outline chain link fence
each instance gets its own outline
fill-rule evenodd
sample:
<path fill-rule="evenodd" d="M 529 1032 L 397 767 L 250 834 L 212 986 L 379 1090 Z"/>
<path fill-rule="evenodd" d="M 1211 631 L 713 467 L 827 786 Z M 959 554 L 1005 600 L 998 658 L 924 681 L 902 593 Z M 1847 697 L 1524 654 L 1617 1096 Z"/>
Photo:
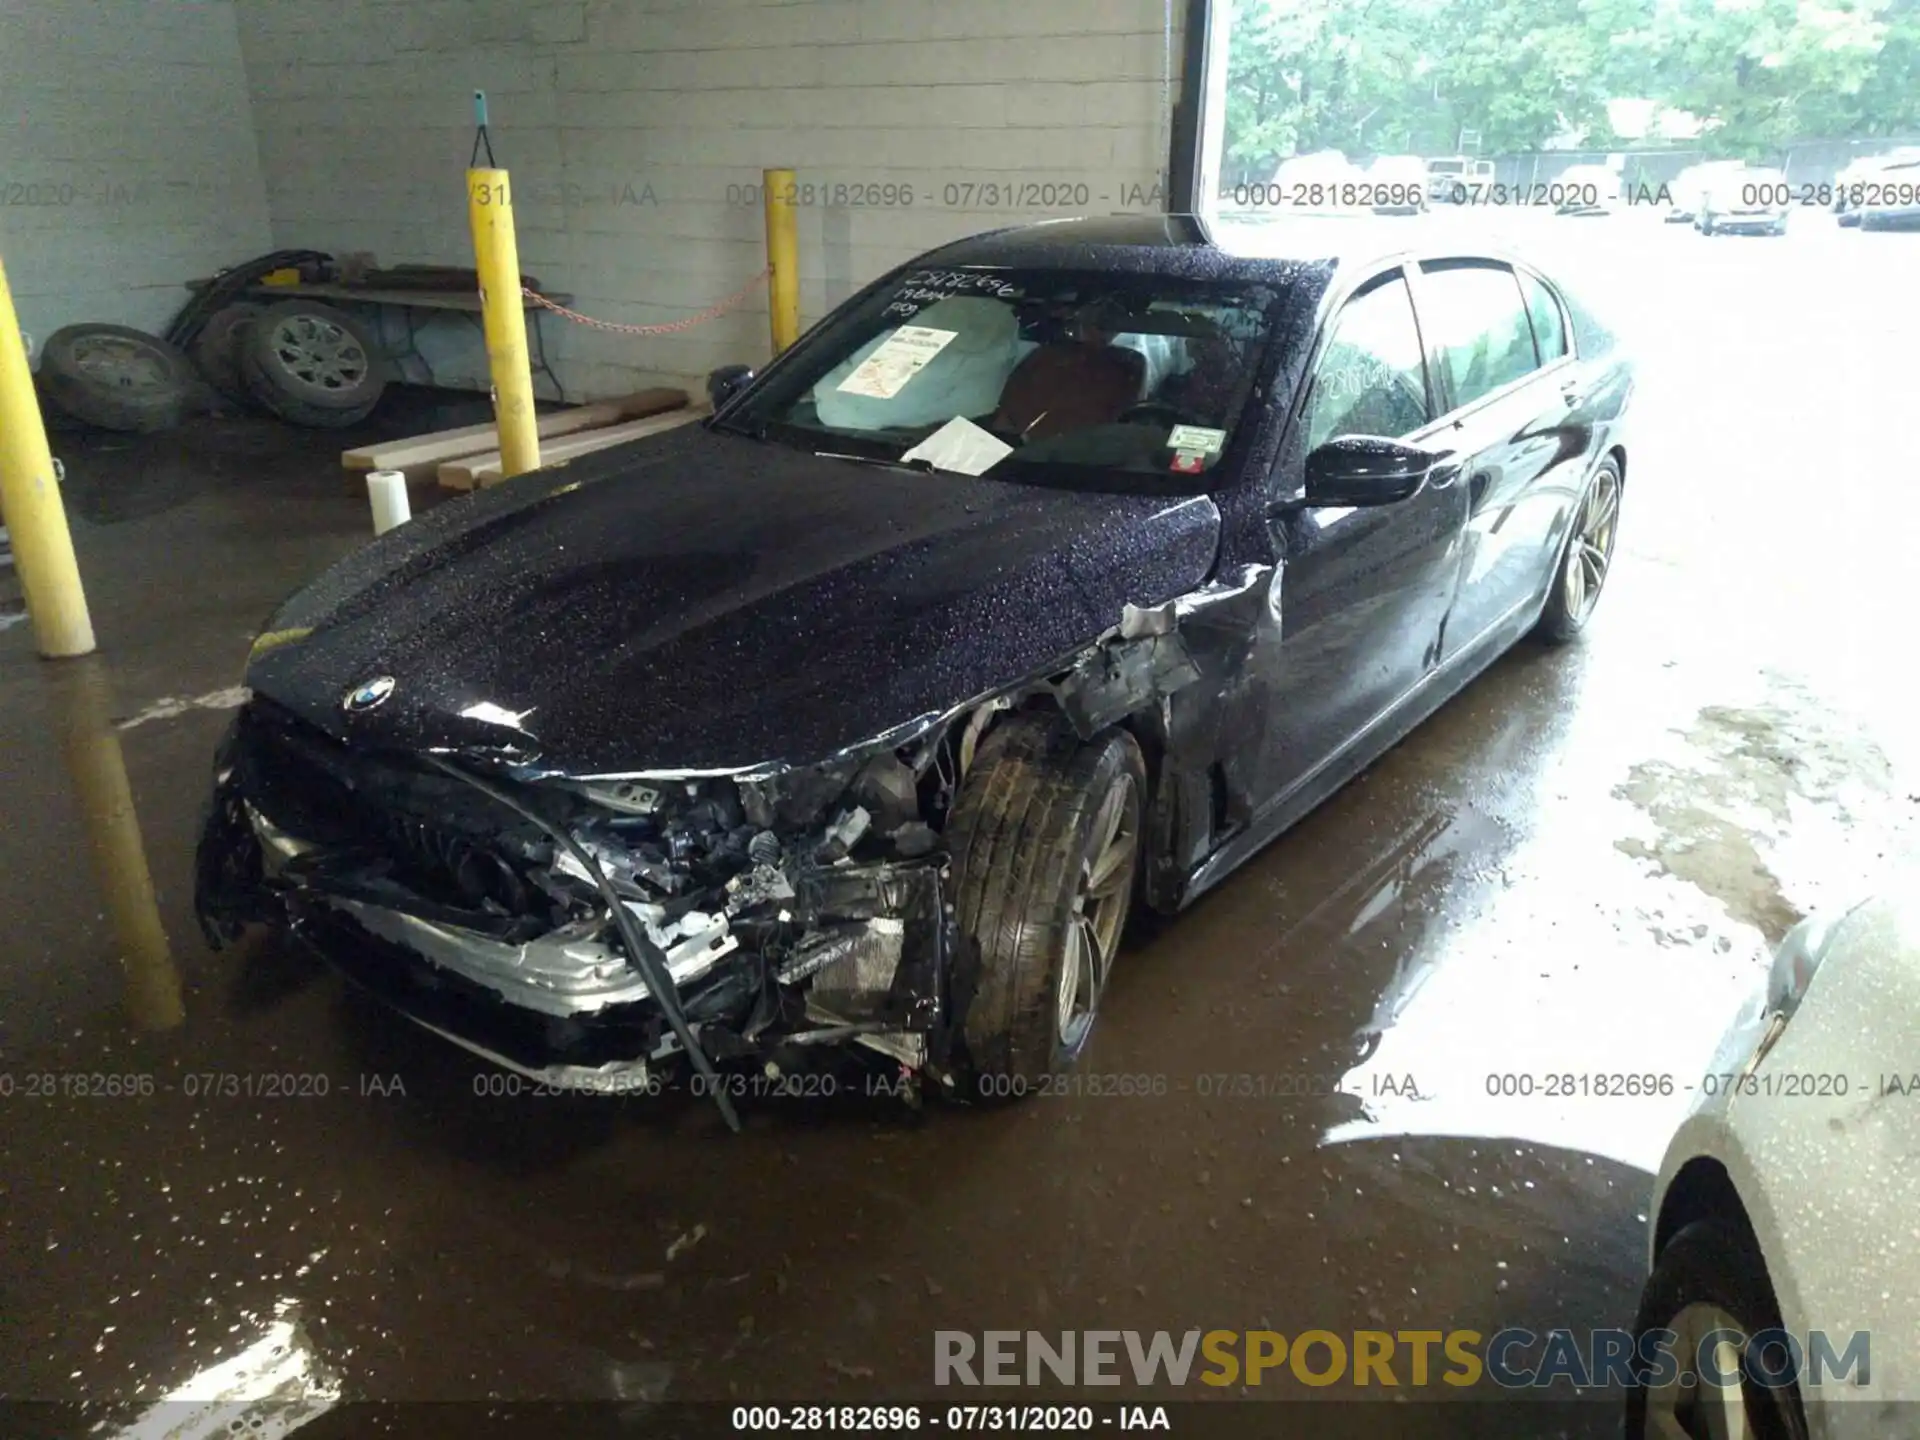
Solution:
<path fill-rule="evenodd" d="M 1519 186 L 1550 182 L 1574 166 L 1607 165 L 1611 156 L 1624 156 L 1621 181 L 1630 188 L 1646 187 L 1656 190 L 1692 165 L 1724 157 L 1696 146 L 1641 150 L 1562 150 L 1493 156 L 1496 183 Z M 1903 146 L 1920 145 L 1920 134 L 1857 140 L 1812 140 L 1793 144 L 1769 158 L 1783 169 L 1789 183 L 1816 185 L 1829 183 L 1852 161 L 1881 154 Z"/>

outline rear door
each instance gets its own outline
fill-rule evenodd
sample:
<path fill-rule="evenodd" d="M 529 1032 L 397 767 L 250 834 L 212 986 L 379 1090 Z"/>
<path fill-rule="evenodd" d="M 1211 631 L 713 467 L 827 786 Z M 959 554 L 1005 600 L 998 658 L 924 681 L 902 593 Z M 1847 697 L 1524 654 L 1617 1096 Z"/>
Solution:
<path fill-rule="evenodd" d="M 1433 444 L 1456 452 L 1468 515 L 1453 597 L 1439 653 L 1443 663 L 1483 639 L 1539 597 L 1546 582 L 1553 542 L 1586 446 L 1586 431 L 1576 423 L 1579 394 L 1566 321 L 1557 300 L 1536 276 L 1491 259 L 1448 258 L 1420 264 L 1414 296 L 1443 413 Z"/>

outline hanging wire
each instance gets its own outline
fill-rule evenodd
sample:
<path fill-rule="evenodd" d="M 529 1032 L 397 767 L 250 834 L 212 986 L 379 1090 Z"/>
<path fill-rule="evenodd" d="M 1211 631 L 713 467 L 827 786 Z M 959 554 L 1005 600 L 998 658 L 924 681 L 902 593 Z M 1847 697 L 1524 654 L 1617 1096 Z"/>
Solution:
<path fill-rule="evenodd" d="M 766 282 L 772 272 L 770 267 L 761 272 L 739 290 L 697 314 L 681 320 L 650 325 L 626 324 L 596 319 L 558 304 L 528 287 L 523 287 L 523 295 L 536 304 L 573 322 L 605 331 L 626 334 L 664 334 L 685 331 L 712 320 L 741 304 Z"/>

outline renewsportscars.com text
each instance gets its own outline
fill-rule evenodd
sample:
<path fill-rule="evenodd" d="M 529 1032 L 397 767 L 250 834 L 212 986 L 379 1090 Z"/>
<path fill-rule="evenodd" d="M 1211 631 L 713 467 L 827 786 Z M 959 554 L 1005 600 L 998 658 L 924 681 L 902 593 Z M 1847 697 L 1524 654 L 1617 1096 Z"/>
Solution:
<path fill-rule="evenodd" d="M 1290 1336 L 1273 1330 L 1229 1331 L 938 1331 L 934 1332 L 934 1382 L 940 1386 L 1174 1386 L 1345 1385 L 1361 1387 L 1492 1386 L 1516 1388 L 1631 1386 L 1638 1376 L 1652 1386 L 1700 1377 L 1718 1385 L 1735 1384 L 1743 1377 L 1762 1387 L 1848 1385 L 1865 1389 L 1871 1381 L 1871 1335 L 1855 1331 L 1838 1344 L 1819 1330 L 1801 1338 L 1779 1329 L 1748 1335 L 1735 1329 L 1714 1330 L 1689 1353 L 1672 1330 L 1655 1330 L 1638 1337 L 1624 1329 L 1530 1331 L 1513 1327 L 1486 1336 L 1475 1330 L 1303 1331 Z"/>

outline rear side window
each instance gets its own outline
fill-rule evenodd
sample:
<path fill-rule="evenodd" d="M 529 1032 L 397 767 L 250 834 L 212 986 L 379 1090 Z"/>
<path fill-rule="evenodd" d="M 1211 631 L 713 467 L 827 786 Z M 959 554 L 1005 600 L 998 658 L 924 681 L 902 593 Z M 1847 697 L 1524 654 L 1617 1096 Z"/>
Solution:
<path fill-rule="evenodd" d="M 1420 302 L 1420 322 L 1450 392 L 1450 408 L 1461 408 L 1537 369 L 1532 330 L 1523 295 L 1514 272 L 1504 264 L 1478 261 L 1423 262 Z"/>
<path fill-rule="evenodd" d="M 1564 319 L 1558 303 L 1546 286 L 1534 276 L 1522 272 L 1519 277 L 1540 361 L 1543 366 L 1568 355 L 1569 348 Z"/>

